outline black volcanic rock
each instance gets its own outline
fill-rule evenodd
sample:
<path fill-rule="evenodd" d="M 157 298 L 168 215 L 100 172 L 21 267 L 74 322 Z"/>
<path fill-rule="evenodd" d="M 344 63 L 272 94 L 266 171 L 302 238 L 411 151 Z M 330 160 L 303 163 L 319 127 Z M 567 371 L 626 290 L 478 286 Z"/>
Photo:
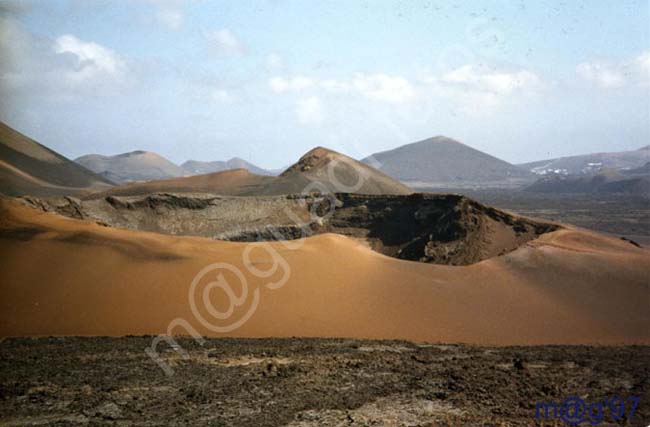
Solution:
<path fill-rule="evenodd" d="M 26 197 L 25 202 L 40 209 L 76 218 L 91 219 L 111 226 L 170 234 L 193 235 L 233 241 L 290 240 L 323 233 L 335 233 L 362 240 L 378 252 L 396 258 L 439 264 L 466 265 L 507 253 L 541 234 L 558 229 L 557 225 L 516 216 L 486 206 L 464 196 L 451 194 L 365 195 L 342 193 L 327 196 L 299 195 L 260 197 L 230 197 L 205 194 L 179 194 L 161 193 L 144 196 L 124 197 L 108 196 L 102 199 L 80 201 L 68 198 L 45 200 Z"/>

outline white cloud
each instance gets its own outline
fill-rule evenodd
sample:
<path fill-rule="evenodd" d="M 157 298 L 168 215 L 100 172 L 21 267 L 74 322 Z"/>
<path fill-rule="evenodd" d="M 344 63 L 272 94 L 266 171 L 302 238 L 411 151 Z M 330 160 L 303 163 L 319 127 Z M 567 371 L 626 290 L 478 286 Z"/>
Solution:
<path fill-rule="evenodd" d="M 323 122 L 325 115 L 323 105 L 319 97 L 313 96 L 307 98 L 301 99 L 297 102 L 296 111 L 299 122 L 305 124 L 317 124 Z"/>
<path fill-rule="evenodd" d="M 156 11 L 156 20 L 160 23 L 164 25 L 168 28 L 172 30 L 177 30 L 181 28 L 183 24 L 184 20 L 184 14 L 182 10 L 178 9 L 173 9 L 163 8 Z"/>
<path fill-rule="evenodd" d="M 302 76 L 298 76 L 292 78 L 274 77 L 269 80 L 269 86 L 271 90 L 277 93 L 281 93 L 291 91 L 301 91 L 313 87 L 315 83 L 314 79 Z"/>
<path fill-rule="evenodd" d="M 103 79 L 107 77 L 120 78 L 125 70 L 125 63 L 114 51 L 94 42 L 86 42 L 79 39 L 73 35 L 67 34 L 57 38 L 53 47 L 53 51 L 58 54 L 69 54 L 75 57 L 75 67 L 65 72 L 66 79 L 72 83 L 82 83 L 92 81 L 98 79 Z"/>
<path fill-rule="evenodd" d="M 443 102 L 451 108 L 456 108 L 461 112 L 487 114 L 503 105 L 507 99 L 516 100 L 524 96 L 534 95 L 544 86 L 540 77 L 532 71 L 522 69 L 505 71 L 492 69 L 471 65 L 466 65 L 439 76 L 427 74 L 413 81 L 405 77 L 380 73 L 372 74 L 357 74 L 348 78 L 317 78 L 301 76 L 291 77 L 273 77 L 267 82 L 272 91 L 279 94 L 290 93 L 305 93 L 319 96 L 329 93 L 361 97 L 373 101 L 397 105 L 414 105 L 413 100 L 422 101 Z"/>
<path fill-rule="evenodd" d="M 535 74 L 526 70 L 522 70 L 514 72 L 496 71 L 486 71 L 473 65 L 465 65 L 443 75 L 440 80 L 445 83 L 458 84 L 465 85 L 469 89 L 489 92 L 499 94 L 508 94 L 518 90 L 531 88 L 540 84 L 540 78 Z"/>
<path fill-rule="evenodd" d="M 284 62 L 281 56 L 275 53 L 272 53 L 267 56 L 266 61 L 266 65 L 267 69 L 272 70 L 276 70 L 280 69 L 284 67 Z"/>
<path fill-rule="evenodd" d="M 179 102 L 185 101 L 193 105 L 217 106 L 227 104 L 232 104 L 240 101 L 245 93 L 242 86 L 238 85 L 236 81 L 229 80 L 209 71 L 195 72 L 189 71 L 183 74 L 182 78 L 179 82 Z"/>
<path fill-rule="evenodd" d="M 496 111 L 503 104 L 503 99 L 493 92 L 485 92 L 469 91 L 467 92 L 453 93 L 451 96 L 455 102 L 458 109 L 464 113 L 474 116 L 487 115 Z"/>
<path fill-rule="evenodd" d="M 222 103 L 229 103 L 233 101 L 233 98 L 229 91 L 222 89 L 217 89 L 213 90 L 211 95 L 213 100 Z"/>
<path fill-rule="evenodd" d="M 606 89 L 614 89 L 621 88 L 625 86 L 638 86 L 645 87 L 649 85 L 650 81 L 650 51 L 643 51 L 632 59 L 616 62 L 583 62 L 576 67 L 576 73 L 579 77 L 600 87 Z"/>
<path fill-rule="evenodd" d="M 269 86 L 271 90 L 277 93 L 281 93 L 286 91 L 289 89 L 289 85 L 288 80 L 280 77 L 274 77 L 270 79 L 269 80 Z"/>
<path fill-rule="evenodd" d="M 30 33 L 17 21 L 0 17 L 0 48 L 4 60 L 0 62 L 0 91 L 7 103 L 30 102 L 35 98 L 41 102 L 50 101 L 61 102 L 75 99 L 105 96 L 112 96 L 129 88 L 137 79 L 130 64 L 116 52 L 95 42 L 82 40 L 71 34 L 62 35 L 54 40 L 38 37 Z"/>
<path fill-rule="evenodd" d="M 639 67 L 641 71 L 646 73 L 650 73 L 650 51 L 645 51 L 638 55 L 634 60 L 635 64 Z"/>
<path fill-rule="evenodd" d="M 178 30 L 183 26 L 185 18 L 184 8 L 192 1 L 190 0 L 147 0 L 153 7 L 153 13 L 152 17 L 148 17 L 148 20 L 156 22 L 166 27 L 171 30 Z"/>
<path fill-rule="evenodd" d="M 383 74 L 367 75 L 359 74 L 352 80 L 353 87 L 360 93 L 367 98 L 394 103 L 401 103 L 412 99 L 416 96 L 416 92 L 414 88 L 408 80 L 402 77 L 396 77 Z"/>
<path fill-rule="evenodd" d="M 361 74 L 357 74 L 353 78 L 344 80 L 336 79 L 319 79 L 302 76 L 288 78 L 276 76 L 268 80 L 269 86 L 272 91 L 277 93 L 294 92 L 304 91 L 310 89 L 320 89 L 329 92 L 346 92 L 358 94 L 370 99 L 393 103 L 401 103 L 416 97 L 416 90 L 407 79 L 400 77 L 395 77 L 382 74 L 367 75 Z"/>
<path fill-rule="evenodd" d="M 647 88 L 650 84 L 650 50 L 641 53 L 635 58 L 633 62 L 635 70 L 638 76 L 638 82 L 640 86 Z"/>
<path fill-rule="evenodd" d="M 246 46 L 228 29 L 221 29 L 219 30 L 209 31 L 204 34 L 209 44 L 209 49 L 219 55 L 242 55 L 246 53 Z"/>
<path fill-rule="evenodd" d="M 348 91 L 352 90 L 352 86 L 350 82 L 334 79 L 325 79 L 320 81 L 320 86 L 327 91 L 332 92 L 339 92 Z"/>
<path fill-rule="evenodd" d="M 544 86 L 542 79 L 535 73 L 529 70 L 522 69 L 516 70 L 500 70 L 476 65 L 468 64 L 459 67 L 440 76 L 425 75 L 421 80 L 426 85 L 426 93 L 438 100 L 444 100 L 444 105 L 451 109 L 474 116 L 492 114 L 508 103 L 512 103 L 527 97 L 536 95 Z"/>
<path fill-rule="evenodd" d="M 581 63 L 576 68 L 576 72 L 581 78 L 595 83 L 602 88 L 618 88 L 626 84 L 623 73 L 604 64 L 592 63 Z"/>
<path fill-rule="evenodd" d="M 0 50 L 2 58 L 0 62 L 0 73 L 12 71 L 19 72 L 22 64 L 29 61 L 32 57 L 33 46 L 35 42 L 34 38 L 24 30 L 22 26 L 15 20 L 4 16 L 0 13 Z"/>

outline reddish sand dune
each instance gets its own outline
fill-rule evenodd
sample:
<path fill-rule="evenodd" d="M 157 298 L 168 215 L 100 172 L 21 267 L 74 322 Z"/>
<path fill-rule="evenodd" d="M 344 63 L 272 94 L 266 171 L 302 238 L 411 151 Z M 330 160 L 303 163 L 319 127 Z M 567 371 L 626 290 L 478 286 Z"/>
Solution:
<path fill-rule="evenodd" d="M 4 200 L 0 204 L 0 335 L 110 335 L 163 333 L 172 319 L 183 318 L 206 335 L 259 336 L 335 336 L 385 338 L 487 344 L 598 343 L 650 343 L 648 302 L 650 275 L 650 252 L 627 243 L 574 228 L 546 234 L 507 255 L 468 266 L 454 267 L 403 261 L 383 256 L 345 237 L 328 233 L 291 244 L 304 243 L 299 249 L 286 248 L 283 242 L 268 243 L 287 263 L 269 278 L 256 277 L 251 270 L 267 270 L 273 265 L 270 255 L 259 247 L 250 253 L 250 265 L 241 259 L 247 243 L 217 242 L 202 238 L 176 237 L 115 229 L 44 213 Z M 227 263 L 239 269 L 249 285 L 249 298 L 229 318 L 211 323 L 222 327 L 235 322 L 249 309 L 257 288 L 260 302 L 251 318 L 237 329 L 227 334 L 212 332 L 199 323 L 191 310 L 187 294 L 193 279 L 206 266 L 216 262 Z M 226 294 L 216 289 L 207 295 L 216 310 L 225 311 L 229 308 Z M 221 270 L 236 295 L 242 291 L 232 273 Z M 218 277 L 215 270 L 199 282 L 197 295 L 202 295 L 205 285 Z M 268 289 L 264 284 L 281 279 L 286 270 L 288 279 L 280 289 Z M 199 313 L 209 315 L 204 305 L 198 301 Z M 188 333 L 179 327 L 173 333 Z"/>
<path fill-rule="evenodd" d="M 86 197 L 92 199 L 104 197 L 108 195 L 121 196 L 144 194 L 159 192 L 204 192 L 231 195 L 244 193 L 250 188 L 255 188 L 275 178 L 253 174 L 245 169 L 232 169 L 208 174 L 130 183 L 115 187 L 107 191 L 90 195 Z"/>

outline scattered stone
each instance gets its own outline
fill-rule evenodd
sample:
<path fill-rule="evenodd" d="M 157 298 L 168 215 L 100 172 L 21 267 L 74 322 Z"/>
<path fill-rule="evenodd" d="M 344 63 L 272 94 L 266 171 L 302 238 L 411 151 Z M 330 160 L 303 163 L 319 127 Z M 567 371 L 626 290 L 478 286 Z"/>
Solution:
<path fill-rule="evenodd" d="M 519 357 L 517 357 L 513 359 L 513 367 L 518 370 L 523 370 L 528 368 L 528 365 L 526 361 Z"/>
<path fill-rule="evenodd" d="M 94 409 L 92 413 L 87 415 L 98 417 L 110 420 L 114 420 L 118 419 L 122 417 L 122 411 L 119 406 L 112 402 L 107 402 Z"/>

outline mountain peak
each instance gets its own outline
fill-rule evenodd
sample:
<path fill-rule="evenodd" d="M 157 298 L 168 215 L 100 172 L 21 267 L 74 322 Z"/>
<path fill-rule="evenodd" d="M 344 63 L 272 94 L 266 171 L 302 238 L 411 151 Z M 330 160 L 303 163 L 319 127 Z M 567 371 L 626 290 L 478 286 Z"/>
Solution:
<path fill-rule="evenodd" d="M 376 164 L 381 171 L 408 184 L 422 188 L 470 188 L 483 186 L 506 187 L 514 186 L 531 179 L 531 173 L 453 139 L 442 135 L 404 145 L 394 149 L 374 154 L 363 161 L 369 164 Z"/>
<path fill-rule="evenodd" d="M 142 150 L 134 150 L 134 151 L 118 154 L 114 157 L 128 157 L 147 154 L 152 154 L 152 153 Z"/>
<path fill-rule="evenodd" d="M 329 163 L 330 158 L 337 156 L 343 156 L 342 154 L 321 146 L 314 147 L 306 153 L 295 163 L 284 171 L 280 176 L 286 176 L 298 172 L 305 172 L 322 167 Z"/>
<path fill-rule="evenodd" d="M 340 155 L 340 153 L 322 146 L 316 146 L 310 150 L 301 157 L 301 159 L 309 157 L 323 157 L 330 154 Z"/>
<path fill-rule="evenodd" d="M 112 156 L 94 155 L 89 155 L 83 156 L 75 160 L 78 163 L 96 173 L 106 176 L 110 176 L 113 181 L 119 184 L 134 181 L 158 179 L 177 177 L 184 175 L 184 171 L 177 165 L 160 155 L 154 152 L 142 150 L 137 150 Z"/>
<path fill-rule="evenodd" d="M 461 142 L 449 137 L 442 135 L 438 135 L 415 143 L 453 143 L 462 145 L 466 145 L 462 143 Z"/>

